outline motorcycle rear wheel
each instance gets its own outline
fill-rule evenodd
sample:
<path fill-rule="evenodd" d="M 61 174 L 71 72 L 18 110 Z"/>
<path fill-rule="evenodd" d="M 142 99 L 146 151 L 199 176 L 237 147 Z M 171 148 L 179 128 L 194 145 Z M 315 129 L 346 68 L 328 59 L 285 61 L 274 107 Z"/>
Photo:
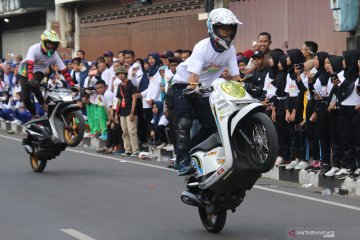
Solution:
<path fill-rule="evenodd" d="M 75 147 L 82 141 L 85 130 L 85 121 L 81 112 L 79 111 L 73 111 L 75 112 L 70 112 L 66 117 L 67 125 L 69 126 L 68 128 L 64 128 L 64 135 L 65 143 L 70 147 Z"/>
<path fill-rule="evenodd" d="M 278 152 L 278 139 L 276 129 L 274 124 L 268 116 L 265 113 L 259 112 L 251 116 L 248 122 L 246 129 L 246 135 L 254 142 L 255 148 L 250 150 L 250 155 L 254 162 L 258 170 L 263 173 L 267 172 L 272 169 L 275 163 Z"/>
<path fill-rule="evenodd" d="M 34 172 L 42 172 L 45 168 L 47 164 L 47 160 L 42 160 L 38 158 L 39 157 L 33 154 L 30 154 L 30 163 L 31 167 Z"/>
<path fill-rule="evenodd" d="M 205 207 L 198 207 L 198 209 L 201 221 L 203 225 L 207 231 L 212 233 L 216 233 L 220 232 L 223 228 L 225 224 L 226 220 L 227 213 L 226 210 L 221 211 L 217 213 L 208 213 Z"/>

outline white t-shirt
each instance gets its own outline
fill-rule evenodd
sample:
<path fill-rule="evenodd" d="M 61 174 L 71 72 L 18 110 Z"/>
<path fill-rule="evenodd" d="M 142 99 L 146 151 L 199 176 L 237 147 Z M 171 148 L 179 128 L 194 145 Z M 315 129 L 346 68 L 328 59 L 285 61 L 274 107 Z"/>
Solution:
<path fill-rule="evenodd" d="M 106 90 L 104 94 L 105 95 L 101 95 L 97 94 L 96 100 L 96 104 L 99 106 L 105 106 L 109 110 L 113 103 L 113 93 L 110 91 Z"/>
<path fill-rule="evenodd" d="M 239 71 L 236 58 L 236 52 L 234 46 L 231 46 L 229 49 L 222 52 L 216 52 L 212 46 L 210 38 L 206 38 L 197 43 L 194 48 L 192 54 L 186 61 L 179 64 L 175 75 L 173 79 L 173 84 L 184 83 L 188 83 L 189 78 L 192 72 L 199 75 L 199 82 L 205 87 L 211 86 L 211 84 L 215 79 L 219 77 L 226 68 L 228 68 L 230 75 L 234 76 L 239 74 Z"/>
<path fill-rule="evenodd" d="M 170 69 L 169 68 L 165 70 L 164 81 L 165 79 L 165 90 L 167 94 L 167 92 L 170 80 L 174 77 L 174 75 Z"/>
<path fill-rule="evenodd" d="M 355 106 L 359 104 L 360 104 L 360 96 L 357 94 L 356 87 L 359 83 L 359 77 L 355 82 L 355 86 L 353 91 L 352 92 L 345 100 L 341 102 L 341 105 L 346 106 Z"/>
<path fill-rule="evenodd" d="M 158 71 L 154 76 L 150 77 L 149 78 L 149 85 L 147 90 L 147 94 L 145 98 L 147 100 L 161 101 L 161 90 L 160 86 L 161 80 L 161 76 Z"/>
<path fill-rule="evenodd" d="M 104 80 L 107 86 L 110 84 L 111 84 L 112 79 L 111 76 L 111 72 L 109 68 L 108 68 L 104 70 L 105 71 L 101 73 L 101 79 Z"/>
<path fill-rule="evenodd" d="M 269 73 L 268 73 L 265 78 L 263 90 L 267 92 L 266 95 L 267 98 L 269 99 L 274 96 L 275 96 L 275 95 L 277 88 L 273 85 L 270 83 L 274 80 L 269 77 Z"/>
<path fill-rule="evenodd" d="M 20 63 L 19 68 L 19 74 L 26 76 L 26 72 L 27 60 L 33 61 L 34 63 L 34 67 L 33 72 L 41 72 L 45 73 L 45 69 L 46 69 L 50 66 L 48 65 L 54 64 L 58 66 L 59 70 L 61 70 L 65 69 L 65 66 L 58 53 L 55 50 L 54 54 L 49 57 L 48 56 L 43 54 L 41 50 L 41 43 L 38 43 L 33 45 L 29 48 L 25 59 Z"/>
<path fill-rule="evenodd" d="M 128 71 L 128 78 L 136 88 L 138 88 L 143 75 L 143 72 L 141 66 L 136 62 L 130 66 L 130 67 Z M 138 68 L 138 69 L 135 74 L 133 74 L 133 70 L 134 68 Z"/>
<path fill-rule="evenodd" d="M 289 96 L 292 97 L 297 97 L 299 92 L 298 88 L 295 81 L 297 80 L 291 80 L 289 73 L 287 76 L 287 81 L 285 89 L 286 94 L 287 93 L 289 93 Z"/>
<path fill-rule="evenodd" d="M 114 89 L 113 94 L 113 101 L 112 108 L 115 109 L 116 109 L 118 100 L 118 98 L 116 97 L 118 89 L 119 89 L 119 87 L 122 83 L 122 82 L 119 78 L 115 78 L 114 82 L 113 83 L 114 88 L 112 89 Z"/>

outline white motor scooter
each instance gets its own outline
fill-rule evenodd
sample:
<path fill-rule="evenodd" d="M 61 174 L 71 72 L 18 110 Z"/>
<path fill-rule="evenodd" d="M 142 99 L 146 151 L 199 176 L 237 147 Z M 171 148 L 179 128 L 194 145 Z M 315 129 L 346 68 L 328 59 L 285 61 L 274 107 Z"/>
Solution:
<path fill-rule="evenodd" d="M 181 193 L 181 200 L 186 204 L 198 207 L 200 218 L 207 231 L 216 233 L 222 230 L 225 225 L 227 210 L 234 212 L 244 199 L 246 190 L 250 190 L 262 173 L 269 171 L 274 166 L 278 150 L 278 141 L 276 129 L 271 119 L 265 114 L 263 105 L 246 91 L 242 84 L 234 81 L 229 81 L 219 78 L 214 81 L 211 87 L 205 88 L 201 87 L 192 91 L 185 91 L 183 95 L 187 97 L 187 95 L 200 97 L 208 95 L 213 115 L 217 124 L 218 132 L 213 134 L 207 139 L 190 150 L 192 164 L 195 169 L 195 173 L 186 177 L 187 189 Z"/>

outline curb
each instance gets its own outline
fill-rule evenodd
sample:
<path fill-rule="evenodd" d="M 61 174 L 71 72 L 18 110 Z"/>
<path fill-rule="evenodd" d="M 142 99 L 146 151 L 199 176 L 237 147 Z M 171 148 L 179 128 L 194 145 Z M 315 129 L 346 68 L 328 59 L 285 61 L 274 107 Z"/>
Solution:
<path fill-rule="evenodd" d="M 285 167 L 275 167 L 267 173 L 262 174 L 262 176 L 268 178 L 277 180 L 286 181 L 297 183 L 302 185 L 307 184 L 311 184 L 312 187 L 319 187 L 327 189 L 330 189 L 333 194 L 336 188 L 344 190 L 347 192 L 346 195 L 353 196 L 360 196 L 360 180 L 354 180 L 350 178 L 347 178 L 343 180 L 336 179 L 335 177 L 326 177 L 314 172 L 307 172 L 304 170 L 296 170 L 292 169 L 290 170 L 286 170 Z"/>
<path fill-rule="evenodd" d="M 276 180 L 287 181 L 297 183 L 302 185 L 305 184 L 310 184 L 314 187 L 319 187 L 327 189 L 330 189 L 333 194 L 335 188 L 345 190 L 346 194 L 350 196 L 360 196 L 360 180 L 354 180 L 347 178 L 343 180 L 339 180 L 334 177 L 328 177 L 322 176 L 318 173 L 311 172 L 307 172 L 304 170 L 286 170 L 285 167 L 275 167 L 268 172 L 263 174 L 262 173 L 262 177 L 268 178 Z M 175 153 L 172 151 L 167 151 L 163 149 L 159 149 L 152 147 L 144 148 L 143 147 L 142 151 L 147 151 L 154 155 L 157 161 L 167 161 L 171 158 L 175 157 Z M 105 141 L 94 138 L 84 138 L 80 145 L 85 148 L 89 148 L 93 149 L 100 148 L 105 146 Z M 12 131 L 16 133 L 26 134 L 24 126 L 9 123 L 0 120 L 0 129 L 8 131 Z"/>

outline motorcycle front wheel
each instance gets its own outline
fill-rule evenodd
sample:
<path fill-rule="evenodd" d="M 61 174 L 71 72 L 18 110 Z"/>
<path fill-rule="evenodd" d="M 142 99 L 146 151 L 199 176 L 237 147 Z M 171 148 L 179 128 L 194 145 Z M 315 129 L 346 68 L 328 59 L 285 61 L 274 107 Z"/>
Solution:
<path fill-rule="evenodd" d="M 85 130 L 85 121 L 81 112 L 79 111 L 75 111 L 73 112 L 69 112 L 65 119 L 68 126 L 64 128 L 64 135 L 65 143 L 70 147 L 75 147 L 82 141 Z"/>
<path fill-rule="evenodd" d="M 208 213 L 205 207 L 198 207 L 198 209 L 201 221 L 203 225 L 207 231 L 212 233 L 216 233 L 220 232 L 223 228 L 225 224 L 226 220 L 227 214 L 226 210 L 221 211 L 217 213 Z"/>
<path fill-rule="evenodd" d="M 45 169 L 47 162 L 47 160 L 42 160 L 38 158 L 39 157 L 33 154 L 30 154 L 30 161 L 31 167 L 34 172 L 41 172 Z"/>
<path fill-rule="evenodd" d="M 249 118 L 247 126 L 245 131 L 247 136 L 251 139 L 252 143 L 252 148 L 250 148 L 250 155 L 256 168 L 263 173 L 267 172 L 272 169 L 275 163 L 278 151 L 278 139 L 276 129 L 274 124 L 270 118 L 264 113 L 259 112 L 254 114 Z"/>

